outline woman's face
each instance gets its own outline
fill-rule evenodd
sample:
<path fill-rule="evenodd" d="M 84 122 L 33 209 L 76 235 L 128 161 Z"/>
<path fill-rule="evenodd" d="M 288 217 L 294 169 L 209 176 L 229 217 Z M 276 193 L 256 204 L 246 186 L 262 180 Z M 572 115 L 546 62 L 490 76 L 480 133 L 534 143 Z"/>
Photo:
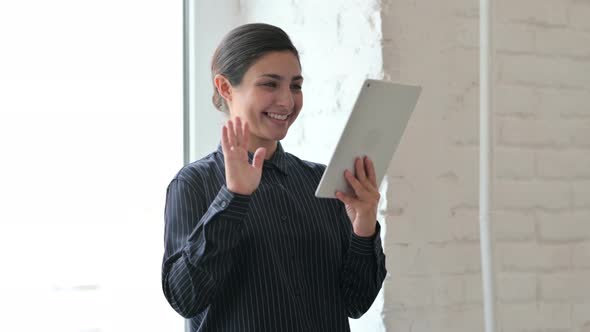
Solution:
<path fill-rule="evenodd" d="M 248 69 L 239 85 L 230 87 L 229 98 L 226 98 L 232 119 L 238 116 L 249 123 L 251 143 L 259 146 L 283 139 L 286 135 L 289 128 L 296 119 L 302 107 L 303 97 L 301 89 L 303 80 L 299 63 L 296 56 L 288 50 L 280 52 L 270 52 L 261 57 Z"/>

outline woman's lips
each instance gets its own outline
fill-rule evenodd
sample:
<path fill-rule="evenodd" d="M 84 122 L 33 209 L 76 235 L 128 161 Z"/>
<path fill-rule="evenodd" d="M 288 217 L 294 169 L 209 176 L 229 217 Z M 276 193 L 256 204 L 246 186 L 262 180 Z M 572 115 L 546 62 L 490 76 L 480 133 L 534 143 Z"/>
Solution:
<path fill-rule="evenodd" d="M 285 122 L 289 119 L 292 113 L 279 113 L 267 112 L 263 112 L 264 115 L 268 118 L 275 121 L 280 123 Z"/>

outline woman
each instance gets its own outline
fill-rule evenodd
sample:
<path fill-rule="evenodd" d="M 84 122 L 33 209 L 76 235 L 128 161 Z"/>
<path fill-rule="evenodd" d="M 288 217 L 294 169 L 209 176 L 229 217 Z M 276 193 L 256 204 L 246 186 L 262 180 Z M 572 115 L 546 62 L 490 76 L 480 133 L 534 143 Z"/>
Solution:
<path fill-rule="evenodd" d="M 355 191 L 355 195 L 337 194 L 338 199 L 319 199 L 313 195 L 326 166 L 302 160 L 284 151 L 279 141 L 284 138 L 302 108 L 302 77 L 298 52 L 282 29 L 266 24 L 247 24 L 234 29 L 224 38 L 213 56 L 212 69 L 214 88 L 213 104 L 230 117 L 222 130 L 221 144 L 216 151 L 180 170 L 168 187 L 165 214 L 165 248 L 162 279 L 165 296 L 173 308 L 184 317 L 190 318 L 192 331 L 349 331 L 348 317 L 358 318 L 367 311 L 378 293 L 386 273 L 385 264 L 376 217 L 379 194 L 372 162 L 366 158 L 357 158 L 354 173 L 348 170 L 344 175 Z"/>

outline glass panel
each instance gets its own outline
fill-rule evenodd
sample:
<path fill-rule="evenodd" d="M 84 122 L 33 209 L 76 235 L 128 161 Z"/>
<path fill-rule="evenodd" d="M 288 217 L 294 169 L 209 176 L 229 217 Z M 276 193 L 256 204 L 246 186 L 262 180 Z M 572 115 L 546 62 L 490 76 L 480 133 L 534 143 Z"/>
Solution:
<path fill-rule="evenodd" d="M 0 252 L 3 268 L 0 276 L 1 331 L 180 331 L 183 323 L 166 302 L 161 289 L 160 273 L 163 232 L 163 211 L 166 187 L 182 163 L 182 3 L 107 0 L 98 2 L 56 0 L 52 1 L 3 2 L 0 6 L 0 39 L 3 45 L 0 66 L 0 139 L 2 159 L 0 177 Z"/>

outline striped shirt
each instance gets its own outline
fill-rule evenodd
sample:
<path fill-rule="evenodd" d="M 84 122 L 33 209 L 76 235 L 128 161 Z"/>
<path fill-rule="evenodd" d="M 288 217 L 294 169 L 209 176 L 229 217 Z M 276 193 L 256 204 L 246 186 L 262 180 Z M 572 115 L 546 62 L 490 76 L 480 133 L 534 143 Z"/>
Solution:
<path fill-rule="evenodd" d="M 359 237 L 354 234 L 343 204 L 339 200 L 315 198 L 314 192 L 325 169 L 323 165 L 302 160 L 284 151 L 279 141 L 274 155 L 264 162 L 260 185 L 252 195 L 246 196 L 230 192 L 225 185 L 224 159 L 221 147 L 207 156 L 182 168 L 169 185 L 166 196 L 165 219 L 165 247 L 162 269 L 163 291 L 170 305 L 182 316 L 190 319 L 191 331 L 349 331 L 348 317 L 358 318 L 368 310 L 380 290 L 386 271 L 378 224 L 376 235 L 370 238 Z M 249 153 L 250 163 L 254 154 Z"/>

